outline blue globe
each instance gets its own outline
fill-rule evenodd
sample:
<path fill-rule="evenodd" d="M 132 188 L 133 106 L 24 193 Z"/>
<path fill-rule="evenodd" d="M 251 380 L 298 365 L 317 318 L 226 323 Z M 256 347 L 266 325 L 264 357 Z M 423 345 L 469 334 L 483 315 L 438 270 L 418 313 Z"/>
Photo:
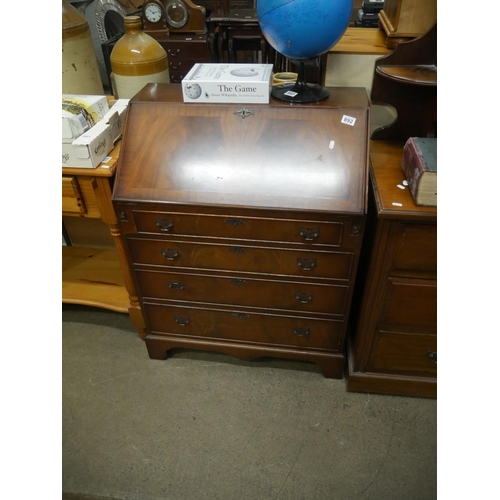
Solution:
<path fill-rule="evenodd" d="M 338 42 L 344 33 L 349 23 L 353 7 L 352 0 L 257 0 L 256 12 L 261 30 L 269 44 L 278 52 L 291 59 L 309 59 L 327 51 Z"/>

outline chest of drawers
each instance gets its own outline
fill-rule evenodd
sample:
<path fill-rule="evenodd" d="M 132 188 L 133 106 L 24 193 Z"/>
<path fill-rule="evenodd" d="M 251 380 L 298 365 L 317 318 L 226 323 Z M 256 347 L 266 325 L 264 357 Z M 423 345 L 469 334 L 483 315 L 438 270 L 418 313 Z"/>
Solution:
<path fill-rule="evenodd" d="M 348 343 L 349 365 L 348 390 L 412 396 L 436 397 L 437 391 L 437 212 L 435 207 L 420 207 L 415 205 L 408 189 L 402 190 L 397 186 L 402 184 L 404 176 L 401 170 L 402 144 L 386 141 L 371 141 L 371 190 L 369 215 L 365 237 L 362 265 L 366 265 L 366 271 L 360 274 L 354 309 L 358 313 L 351 316 L 352 332 Z"/>
<path fill-rule="evenodd" d="M 206 34 L 171 34 L 157 40 L 167 53 L 169 68 L 170 83 L 180 83 L 186 75 L 196 63 L 205 63 L 210 62 L 210 53 Z"/>
<path fill-rule="evenodd" d="M 344 341 L 365 223 L 367 183 L 367 146 L 369 110 L 365 89 L 333 89 L 331 98 L 313 106 L 292 106 L 279 102 L 256 105 L 184 105 L 179 87 L 167 84 L 147 87 L 130 102 L 113 199 L 145 317 L 147 332 L 145 340 L 150 358 L 164 359 L 171 348 L 192 348 L 218 351 L 247 359 L 265 356 L 307 360 L 319 364 L 325 376 L 342 378 L 345 360 Z M 341 123 L 344 113 L 355 118 L 355 127 Z"/>

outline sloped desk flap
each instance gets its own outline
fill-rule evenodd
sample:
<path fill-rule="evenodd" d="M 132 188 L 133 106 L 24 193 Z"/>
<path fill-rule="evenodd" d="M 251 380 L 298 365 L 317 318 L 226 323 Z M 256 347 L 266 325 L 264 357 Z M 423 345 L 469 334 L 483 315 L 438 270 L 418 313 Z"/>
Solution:
<path fill-rule="evenodd" d="M 293 105 L 273 100 L 268 104 L 183 104 L 180 86 L 171 84 L 149 84 L 130 101 L 114 191 L 114 201 L 141 201 L 307 210 L 361 214 L 366 212 L 368 168 L 369 102 L 364 88 L 330 88 L 330 98 L 318 103 L 306 105 Z"/>

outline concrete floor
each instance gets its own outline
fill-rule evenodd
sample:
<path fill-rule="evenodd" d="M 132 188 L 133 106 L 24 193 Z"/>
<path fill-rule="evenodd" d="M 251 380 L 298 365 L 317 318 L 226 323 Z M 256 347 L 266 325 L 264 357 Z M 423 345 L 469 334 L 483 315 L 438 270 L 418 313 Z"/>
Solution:
<path fill-rule="evenodd" d="M 78 500 L 93 498 L 146 500 L 300 500 L 369 500 L 434 499 L 437 495 L 437 402 L 433 400 L 346 392 L 344 380 L 326 380 L 314 364 L 278 360 L 241 361 L 224 355 L 180 350 L 164 361 L 149 360 L 145 345 L 138 336 L 127 315 L 81 306 L 63 305 L 62 319 L 63 359 L 63 422 L 62 479 L 63 499 Z"/>

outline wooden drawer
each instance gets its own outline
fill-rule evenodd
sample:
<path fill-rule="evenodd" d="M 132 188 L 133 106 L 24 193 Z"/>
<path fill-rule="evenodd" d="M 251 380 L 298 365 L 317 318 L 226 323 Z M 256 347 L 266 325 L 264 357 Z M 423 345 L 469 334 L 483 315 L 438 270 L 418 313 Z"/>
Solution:
<path fill-rule="evenodd" d="M 236 246 L 202 243 L 189 243 L 172 240 L 152 240 L 129 238 L 128 243 L 134 264 L 159 265 L 174 267 L 205 269 L 219 269 L 230 271 L 298 276 L 310 278 L 326 278 L 344 280 L 349 280 L 353 262 L 353 254 L 349 253 L 305 250 L 294 250 L 248 246 Z"/>
<path fill-rule="evenodd" d="M 380 325 L 388 326 L 405 331 L 409 331 L 435 333 L 437 329 L 437 283 L 433 280 L 424 280 L 389 278 L 386 295 L 379 322 Z"/>
<path fill-rule="evenodd" d="M 337 246 L 341 246 L 344 222 L 329 222 L 290 220 L 227 216 L 155 212 L 133 211 L 136 226 L 139 233 L 148 233 L 225 238 L 245 240 L 260 240 L 296 243 L 310 243 Z"/>
<path fill-rule="evenodd" d="M 195 274 L 138 270 L 136 274 L 138 282 L 143 298 L 157 298 L 184 301 L 191 301 L 208 303 L 291 310 L 290 311 L 344 315 L 349 288 L 345 286 L 302 283 L 288 281 L 262 280 L 247 277 L 241 278 Z"/>
<path fill-rule="evenodd" d="M 392 237 L 394 251 L 389 270 L 390 275 L 418 276 L 435 278 L 437 273 L 437 226 L 432 224 L 400 223 L 394 225 Z"/>
<path fill-rule="evenodd" d="M 84 214 L 86 213 L 86 209 L 84 201 L 77 178 L 76 176 L 62 176 L 62 213 L 71 213 Z"/>
<path fill-rule="evenodd" d="M 170 83 L 181 83 L 191 68 L 193 64 L 192 63 L 188 64 L 184 62 L 179 62 L 175 70 L 169 63 L 169 77 Z"/>
<path fill-rule="evenodd" d="M 209 62 L 209 53 L 207 41 L 196 41 L 198 42 L 190 41 L 163 41 L 159 40 L 160 45 L 165 49 L 169 63 L 181 59 L 192 60 L 198 62 Z"/>
<path fill-rule="evenodd" d="M 183 336 L 206 337 L 214 339 L 223 339 L 271 345 L 281 345 L 305 348 L 325 349 L 336 352 L 339 348 L 341 337 L 342 321 L 283 316 L 218 309 L 204 309 L 153 304 L 145 301 L 144 306 L 149 323 L 150 331 L 156 333 L 178 334 Z"/>
<path fill-rule="evenodd" d="M 391 373 L 405 375 L 418 375 L 423 376 L 436 377 L 437 373 L 437 337 L 434 335 L 402 333 L 398 332 L 379 331 L 375 336 L 374 343 L 371 353 L 368 365 L 367 370 L 371 372 Z M 436 361 L 431 358 L 435 353 Z"/>

